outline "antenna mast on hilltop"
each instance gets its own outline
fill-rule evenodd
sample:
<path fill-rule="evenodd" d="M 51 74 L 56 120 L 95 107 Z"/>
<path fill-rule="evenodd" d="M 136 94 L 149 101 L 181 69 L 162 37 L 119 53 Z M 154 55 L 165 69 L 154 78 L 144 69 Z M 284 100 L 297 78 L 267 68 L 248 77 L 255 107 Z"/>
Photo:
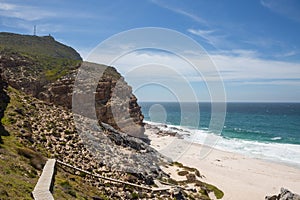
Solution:
<path fill-rule="evenodd" d="M 36 25 L 34 25 L 34 30 L 33 35 L 36 36 Z"/>

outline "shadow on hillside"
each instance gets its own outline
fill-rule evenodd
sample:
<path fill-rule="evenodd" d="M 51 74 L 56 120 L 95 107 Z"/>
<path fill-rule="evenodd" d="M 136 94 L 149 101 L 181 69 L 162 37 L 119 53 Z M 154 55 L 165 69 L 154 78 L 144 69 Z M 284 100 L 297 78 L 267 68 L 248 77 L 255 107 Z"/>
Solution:
<path fill-rule="evenodd" d="M 8 136 L 9 134 L 7 130 L 6 131 L 3 125 L 2 126 L 1 119 L 3 118 L 4 114 L 5 111 L 7 106 L 10 101 L 10 99 L 5 90 L 7 87 L 7 83 L 2 80 L 1 73 L 0 74 L 0 144 L 4 143 L 3 142 L 1 137 L 4 136 Z"/>

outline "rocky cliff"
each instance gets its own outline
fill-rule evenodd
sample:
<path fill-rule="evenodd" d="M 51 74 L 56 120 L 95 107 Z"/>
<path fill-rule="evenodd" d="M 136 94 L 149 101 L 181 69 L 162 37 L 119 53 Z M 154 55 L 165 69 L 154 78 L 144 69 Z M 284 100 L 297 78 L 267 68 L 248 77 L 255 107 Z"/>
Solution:
<path fill-rule="evenodd" d="M 80 104 L 81 109 L 86 113 L 88 109 L 94 108 L 99 122 L 104 122 L 125 133 L 138 137 L 143 138 L 144 129 L 143 116 L 140 107 L 137 102 L 137 98 L 132 93 L 132 88 L 127 84 L 122 76 L 117 72 L 115 68 L 86 62 L 82 62 L 80 67 L 88 68 L 91 66 L 96 67 L 99 71 L 103 70 L 105 72 L 99 78 L 95 91 L 91 91 L 92 84 L 88 83 L 80 83 L 81 91 L 77 91 L 76 96 L 73 96 Z M 72 97 L 74 88 L 74 83 L 76 78 L 77 70 L 73 70 L 73 71 L 50 84 L 44 86 L 44 90 L 37 95 L 39 99 L 72 109 Z M 92 104 L 88 104 L 89 100 L 85 99 L 92 94 Z"/>
<path fill-rule="evenodd" d="M 53 195 L 57 199 L 130 199 L 209 199 L 209 193 L 219 189 L 200 181 L 201 176 L 196 178 L 195 169 L 182 166 L 186 170 L 190 170 L 192 178 L 180 181 L 174 180 L 160 169 L 162 164 L 167 168 L 173 165 L 170 160 L 166 159 L 146 143 L 143 137 L 144 132 L 143 115 L 131 88 L 113 67 L 91 63 L 83 62 L 78 53 L 73 49 L 57 42 L 50 36 L 45 37 L 27 36 L 5 33 L 0 33 L 0 131 L 2 138 L 0 145 L 0 199 L 31 199 L 30 194 L 36 183 L 46 158 L 55 158 L 75 167 L 92 173 L 149 187 L 146 191 L 140 187 L 129 187 L 123 184 L 100 180 L 62 167 L 58 168 L 55 177 Z M 82 80 L 77 78 L 80 73 L 86 75 Z M 169 187 L 176 188 L 176 192 L 164 187 Z M 95 79 L 95 83 L 90 84 L 89 79 Z M 160 182 L 167 184 L 162 187 Z M 160 188 L 156 191 L 159 182 Z M 194 188 L 189 188 L 192 183 Z"/>
<path fill-rule="evenodd" d="M 51 103 L 71 109 L 72 107 L 72 96 L 74 83 L 78 69 L 83 65 L 87 66 L 96 64 L 90 63 L 82 62 L 78 53 L 73 49 L 55 41 L 51 36 L 43 37 L 18 35 L 7 33 L 0 33 L 0 68 L 3 79 L 11 86 L 33 96 L 45 101 Z M 104 122 L 123 132 L 127 132 L 134 136 L 143 137 L 144 130 L 143 125 L 143 116 L 137 101 L 136 97 L 132 94 L 132 90 L 117 71 L 112 67 L 102 65 L 98 65 L 99 69 L 105 69 L 105 71 L 99 79 L 94 95 L 95 105 L 88 105 L 95 108 L 99 122 Z M 84 99 L 86 94 L 83 91 L 83 95 L 76 97 Z M 92 86 L 86 85 L 86 89 Z M 45 52 L 45 47 L 48 48 Z"/>

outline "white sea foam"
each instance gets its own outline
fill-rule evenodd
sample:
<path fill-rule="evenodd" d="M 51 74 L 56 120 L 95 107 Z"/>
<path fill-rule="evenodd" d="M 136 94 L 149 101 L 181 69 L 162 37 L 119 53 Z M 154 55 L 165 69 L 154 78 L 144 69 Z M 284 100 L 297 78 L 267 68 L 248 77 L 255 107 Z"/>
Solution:
<path fill-rule="evenodd" d="M 238 139 L 233 139 L 225 138 L 219 135 L 214 135 L 216 139 L 216 143 L 212 147 L 217 149 L 226 151 L 239 153 L 245 155 L 255 158 L 264 159 L 277 162 L 280 162 L 295 166 L 300 167 L 300 145 L 277 143 L 274 142 L 272 143 L 261 142 Z M 156 126 L 163 130 L 176 132 L 184 137 L 185 140 L 199 144 L 203 144 L 207 145 L 206 140 L 208 136 L 214 134 L 206 130 L 190 129 L 185 127 L 170 125 L 160 124 L 162 123 L 145 122 Z M 271 139 L 275 141 L 282 139 L 281 137 L 275 137 Z"/>
<path fill-rule="evenodd" d="M 270 139 L 274 141 L 277 140 L 281 140 L 283 138 L 279 137 L 274 137 Z"/>

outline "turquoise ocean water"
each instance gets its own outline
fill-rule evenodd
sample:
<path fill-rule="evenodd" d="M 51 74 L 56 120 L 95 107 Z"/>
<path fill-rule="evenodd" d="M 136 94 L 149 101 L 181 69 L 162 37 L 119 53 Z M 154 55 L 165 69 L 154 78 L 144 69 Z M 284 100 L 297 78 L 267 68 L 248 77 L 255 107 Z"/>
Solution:
<path fill-rule="evenodd" d="M 223 128 L 220 134 L 217 134 L 218 140 L 214 147 L 218 149 L 244 154 L 252 157 L 266 159 L 293 165 L 300 167 L 300 103 L 227 103 L 226 116 Z M 211 117 L 211 103 L 199 103 L 199 113 L 194 108 L 189 109 L 189 103 L 180 103 L 142 102 L 140 103 L 146 122 L 153 123 L 159 126 L 163 126 L 175 130 L 180 134 L 184 135 L 185 139 L 202 144 L 207 134 L 216 134 L 208 129 Z M 195 125 L 191 126 L 185 121 L 192 121 L 200 116 L 200 121 Z M 192 136 L 186 136 L 185 132 L 190 132 Z"/>

